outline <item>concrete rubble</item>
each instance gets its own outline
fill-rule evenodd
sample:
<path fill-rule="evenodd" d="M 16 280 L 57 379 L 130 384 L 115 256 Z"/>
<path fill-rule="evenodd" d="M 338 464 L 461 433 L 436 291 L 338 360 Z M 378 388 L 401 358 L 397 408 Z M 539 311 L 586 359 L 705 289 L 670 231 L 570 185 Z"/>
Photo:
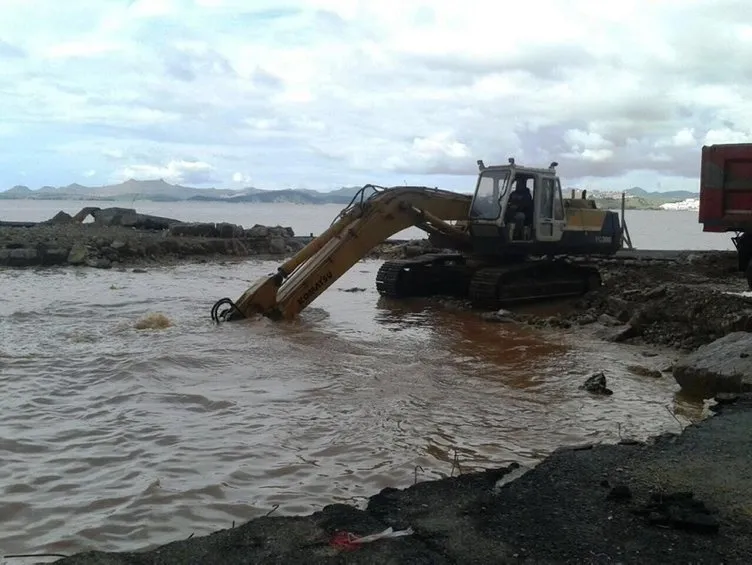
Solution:
<path fill-rule="evenodd" d="M 678 361 L 673 368 L 673 376 L 684 391 L 694 396 L 710 399 L 720 393 L 743 393 L 752 391 L 752 332 L 732 332 L 721 338 L 703 346 Z"/>

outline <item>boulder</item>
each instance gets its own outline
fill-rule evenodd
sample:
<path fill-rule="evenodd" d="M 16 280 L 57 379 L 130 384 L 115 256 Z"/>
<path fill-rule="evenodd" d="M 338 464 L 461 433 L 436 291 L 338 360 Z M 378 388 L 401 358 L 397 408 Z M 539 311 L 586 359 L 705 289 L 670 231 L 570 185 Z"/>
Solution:
<path fill-rule="evenodd" d="M 601 371 L 590 376 L 579 388 L 593 394 L 602 395 L 612 395 L 613 391 L 607 387 L 607 380 L 605 374 Z"/>
<path fill-rule="evenodd" d="M 480 314 L 481 319 L 488 322 L 499 323 L 511 323 L 515 321 L 515 317 L 513 313 L 507 310 L 501 309 L 497 311 L 485 312 Z"/>
<path fill-rule="evenodd" d="M 102 209 L 92 209 L 90 212 L 94 219 L 95 224 L 105 226 L 113 226 L 132 227 L 137 229 L 152 230 L 165 230 L 174 225 L 181 224 L 179 220 L 163 217 L 137 213 L 134 209 L 115 207 Z"/>
<path fill-rule="evenodd" d="M 85 263 L 88 257 L 88 248 L 84 244 L 80 243 L 74 244 L 69 253 L 67 259 L 68 263 L 72 265 L 80 265 Z"/>
<path fill-rule="evenodd" d="M 33 248 L 15 248 L 6 250 L 3 258 L 0 262 L 1 262 L 9 266 L 20 267 L 26 267 L 39 264 L 40 260 L 37 249 Z"/>
<path fill-rule="evenodd" d="M 44 247 L 40 249 L 41 260 L 41 264 L 46 266 L 57 265 L 61 265 L 66 263 L 69 255 L 69 249 L 65 247 Z"/>
<path fill-rule="evenodd" d="M 111 261 L 104 257 L 100 257 L 96 258 L 90 258 L 86 260 L 86 265 L 93 268 L 104 269 L 108 269 L 112 267 Z"/>
<path fill-rule="evenodd" d="M 285 239 L 278 236 L 274 236 L 269 239 L 269 253 L 274 254 L 282 254 L 287 253 L 287 247 Z"/>
<path fill-rule="evenodd" d="M 43 223 L 47 224 L 58 225 L 71 224 L 75 222 L 72 216 L 63 211 L 59 211 L 55 216 Z"/>
<path fill-rule="evenodd" d="M 169 229 L 169 234 L 173 236 L 196 237 L 206 237 L 208 238 L 217 237 L 219 234 L 217 227 L 214 223 L 185 223 L 171 226 Z"/>
<path fill-rule="evenodd" d="M 268 227 L 256 224 L 251 228 L 245 231 L 245 235 L 250 238 L 264 238 L 268 237 L 270 232 Z"/>
<path fill-rule="evenodd" d="M 673 376 L 682 389 L 690 394 L 710 398 L 719 393 L 739 393 L 752 391 L 752 332 L 734 332 L 700 347 L 677 362 L 673 369 Z"/>
<path fill-rule="evenodd" d="M 216 226 L 218 237 L 228 239 L 243 238 L 245 234 L 244 230 L 242 226 L 225 222 L 216 224 Z"/>
<path fill-rule="evenodd" d="M 290 227 L 275 226 L 269 228 L 270 235 L 275 235 L 284 238 L 290 238 L 294 237 L 294 230 Z"/>

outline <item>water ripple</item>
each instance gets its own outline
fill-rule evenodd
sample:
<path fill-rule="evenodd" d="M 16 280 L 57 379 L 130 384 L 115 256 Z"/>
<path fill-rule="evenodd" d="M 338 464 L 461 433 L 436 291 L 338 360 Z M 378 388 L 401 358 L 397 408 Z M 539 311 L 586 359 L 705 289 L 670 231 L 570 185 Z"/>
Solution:
<path fill-rule="evenodd" d="M 5 297 L 0 306 L 0 547 L 9 552 L 137 549 L 219 529 L 264 514 L 277 505 L 279 514 L 306 513 L 333 502 L 358 503 L 385 486 L 406 487 L 417 478 L 428 479 L 463 471 L 515 462 L 533 463 L 561 444 L 617 440 L 620 433 L 640 437 L 678 425 L 665 406 L 673 406 L 675 387 L 668 379 L 639 378 L 625 370 L 640 353 L 611 345 L 579 343 L 576 350 L 559 336 L 546 337 L 504 325 L 481 324 L 476 317 L 424 304 L 394 305 L 380 299 L 372 286 L 378 262 L 352 270 L 294 323 L 275 323 L 264 319 L 214 326 L 207 315 L 214 297 L 241 294 L 248 282 L 277 266 L 251 261 L 222 267 L 198 266 L 152 269 L 146 275 L 119 271 L 0 272 Z M 605 366 L 614 374 L 612 398 L 592 397 L 577 389 L 587 372 Z M 161 311 L 173 324 L 167 329 L 137 330 L 136 321 Z M 344 296 L 336 289 L 355 286 L 369 290 Z M 682 413 L 699 414 L 702 409 L 683 403 Z M 35 304 L 31 310 L 19 309 L 18 304 Z"/>

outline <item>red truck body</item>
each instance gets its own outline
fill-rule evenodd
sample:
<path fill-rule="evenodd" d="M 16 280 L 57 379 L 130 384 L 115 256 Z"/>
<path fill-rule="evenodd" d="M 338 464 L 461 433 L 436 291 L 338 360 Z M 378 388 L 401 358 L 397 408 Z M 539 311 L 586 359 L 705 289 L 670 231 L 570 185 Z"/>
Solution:
<path fill-rule="evenodd" d="M 742 143 L 738 144 L 721 144 L 702 147 L 699 222 L 703 224 L 703 232 L 752 232 L 752 143 Z"/>

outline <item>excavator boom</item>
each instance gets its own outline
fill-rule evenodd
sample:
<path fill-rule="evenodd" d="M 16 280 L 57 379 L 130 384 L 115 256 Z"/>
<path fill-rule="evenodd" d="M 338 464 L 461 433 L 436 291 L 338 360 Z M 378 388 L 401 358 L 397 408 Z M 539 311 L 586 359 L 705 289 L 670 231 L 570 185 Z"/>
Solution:
<path fill-rule="evenodd" d="M 366 184 L 348 207 L 343 210 L 329 228 L 278 268 L 277 272 L 261 279 L 248 289 L 233 303 L 228 297 L 218 301 L 212 310 L 212 318 L 229 320 L 261 315 L 274 319 L 293 319 L 338 279 L 377 245 L 396 233 L 415 225 L 431 233 L 437 233 L 461 243 L 468 238 L 467 232 L 448 223 L 467 219 L 473 196 L 425 187 L 411 186 L 384 188 Z M 369 187 L 375 192 L 368 198 L 363 197 Z M 229 304 L 228 308 L 219 314 L 221 304 Z"/>

